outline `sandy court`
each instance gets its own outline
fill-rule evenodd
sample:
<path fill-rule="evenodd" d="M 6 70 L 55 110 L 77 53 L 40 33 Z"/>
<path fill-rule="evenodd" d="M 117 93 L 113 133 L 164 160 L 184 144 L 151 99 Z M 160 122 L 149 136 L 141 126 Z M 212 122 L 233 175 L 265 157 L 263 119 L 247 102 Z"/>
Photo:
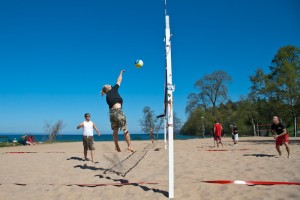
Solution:
<path fill-rule="evenodd" d="M 95 142 L 95 162 L 83 161 L 83 148 L 81 142 L 62 143 L 0 148 L 0 199 L 89 199 L 167 199 L 168 193 L 168 151 L 164 149 L 164 141 L 159 141 L 152 144 L 148 141 L 134 141 L 133 145 L 137 152 L 132 154 L 126 150 L 125 142 L 121 142 L 122 153 L 115 152 L 113 142 Z M 300 199 L 300 185 L 258 185 L 254 186 L 230 184 L 214 184 L 201 182 L 209 180 L 243 180 L 300 182 L 300 173 L 298 168 L 300 164 L 300 138 L 291 138 L 290 146 L 292 159 L 287 159 L 285 147 L 281 147 L 283 154 L 280 158 L 275 149 L 275 141 L 270 137 L 266 138 L 258 137 L 240 138 L 238 146 L 234 146 L 230 138 L 223 139 L 224 147 L 217 148 L 213 146 L 213 139 L 176 140 L 174 144 L 175 162 L 175 199 L 229 199 Z"/>

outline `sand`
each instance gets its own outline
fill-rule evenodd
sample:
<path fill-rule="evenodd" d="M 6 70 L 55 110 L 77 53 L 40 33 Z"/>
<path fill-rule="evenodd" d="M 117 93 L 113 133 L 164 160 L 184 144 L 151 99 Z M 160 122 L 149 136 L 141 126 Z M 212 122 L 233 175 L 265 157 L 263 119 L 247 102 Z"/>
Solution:
<path fill-rule="evenodd" d="M 125 142 L 120 142 L 122 153 L 115 152 L 113 142 L 95 142 L 96 149 L 94 162 L 83 160 L 83 147 L 81 142 L 46 144 L 42 144 L 31 146 L 24 146 L 0 148 L 0 199 L 8 200 L 13 199 L 53 199 L 74 200 L 85 199 L 89 200 L 96 199 L 113 200 L 124 199 L 137 200 L 168 199 L 168 151 L 164 149 L 164 141 L 157 141 L 153 144 L 148 141 L 133 141 L 133 147 L 138 151 L 133 154 L 127 151 Z M 300 138 L 291 138 L 290 146 L 292 158 L 288 158 L 285 148 L 281 147 L 283 154 L 280 158 L 276 152 L 273 138 L 254 137 L 240 138 L 238 146 L 234 146 L 230 138 L 223 139 L 224 147 L 220 148 L 213 147 L 213 138 L 202 139 L 180 140 L 174 140 L 175 168 L 175 199 L 186 200 L 211 199 L 215 200 L 266 199 L 300 199 L 300 185 L 257 185 L 253 186 L 234 184 L 215 184 L 201 182 L 206 180 L 279 181 L 300 182 Z M 10 152 L 27 152 L 25 153 L 8 153 Z"/>

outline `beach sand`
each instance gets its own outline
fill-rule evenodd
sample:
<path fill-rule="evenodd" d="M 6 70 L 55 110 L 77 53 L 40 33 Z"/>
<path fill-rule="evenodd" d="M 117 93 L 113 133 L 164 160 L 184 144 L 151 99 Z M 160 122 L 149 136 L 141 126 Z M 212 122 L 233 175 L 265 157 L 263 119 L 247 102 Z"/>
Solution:
<path fill-rule="evenodd" d="M 95 163 L 83 160 L 83 147 L 81 142 L 46 144 L 0 148 L 0 199 L 6 200 L 15 199 L 50 199 L 77 200 L 84 199 L 91 200 L 95 199 L 114 200 L 122 199 L 137 200 L 168 199 L 168 150 L 165 150 L 163 141 L 157 141 L 153 144 L 148 141 L 133 141 L 133 147 L 138 151 L 133 154 L 127 151 L 125 142 L 120 142 L 122 153 L 115 152 L 113 142 L 95 142 Z M 241 137 L 238 146 L 234 146 L 230 138 L 223 138 L 224 146 L 219 148 L 213 147 L 213 138 L 202 139 L 180 140 L 174 140 L 175 180 L 175 186 L 174 199 L 186 200 L 211 199 L 215 200 L 268 199 L 300 199 L 300 185 L 258 185 L 252 186 L 236 184 L 216 184 L 201 182 L 211 180 L 278 181 L 300 182 L 300 138 L 291 138 L 290 146 L 292 158 L 288 158 L 284 146 L 281 147 L 283 155 L 279 157 L 276 152 L 274 138 L 254 137 Z"/>

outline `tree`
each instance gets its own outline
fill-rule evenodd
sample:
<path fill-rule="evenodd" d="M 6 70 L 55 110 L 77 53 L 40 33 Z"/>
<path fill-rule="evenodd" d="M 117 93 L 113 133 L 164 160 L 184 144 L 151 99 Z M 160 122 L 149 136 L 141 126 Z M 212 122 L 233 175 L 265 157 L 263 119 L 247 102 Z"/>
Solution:
<path fill-rule="evenodd" d="M 216 71 L 211 74 L 206 75 L 202 78 L 197 81 L 194 85 L 195 90 L 199 91 L 197 92 L 199 93 L 193 93 L 188 96 L 188 101 L 186 109 L 186 112 L 189 113 L 195 109 L 196 108 L 201 107 L 205 109 L 210 106 L 212 106 L 212 111 L 214 115 L 216 106 L 223 102 L 225 102 L 228 98 L 227 93 L 227 89 L 226 84 L 231 81 L 231 78 L 226 72 L 222 71 Z"/>
<path fill-rule="evenodd" d="M 182 123 L 180 119 L 181 118 L 178 118 L 176 113 L 174 111 L 173 116 L 173 124 L 174 132 L 175 134 L 180 133 L 180 128 L 181 130 Z"/>
<path fill-rule="evenodd" d="M 46 134 L 47 132 L 48 138 L 48 142 L 52 142 L 55 141 L 56 137 L 61 130 L 63 129 L 64 125 L 62 120 L 58 120 L 53 126 L 51 123 L 47 122 L 46 121 L 44 127 Z"/>
<path fill-rule="evenodd" d="M 156 117 L 153 110 L 150 107 L 146 106 L 145 106 L 143 110 L 143 119 L 140 120 L 140 124 L 142 132 L 147 133 L 149 133 L 150 129 L 153 129 L 154 132 L 158 132 L 159 128 L 160 130 L 159 126 L 161 126 L 162 122 L 158 123 L 159 121 Z"/>
<path fill-rule="evenodd" d="M 260 98 L 264 98 L 269 93 L 265 92 L 266 85 L 266 81 L 265 81 L 267 78 L 262 68 L 258 68 L 253 76 L 250 76 L 250 81 L 252 82 L 251 91 L 249 95 L 250 99 L 251 99 L 254 101 L 255 101 Z"/>
<path fill-rule="evenodd" d="M 295 113 L 294 107 L 300 95 L 300 56 L 299 58 L 300 53 L 300 49 L 292 46 L 286 46 L 281 48 L 280 48 L 272 61 L 273 66 L 270 67 L 271 71 L 270 78 L 271 76 L 271 80 L 277 84 L 276 92 L 278 97 L 285 103 L 289 106 L 290 112 Z"/>
<path fill-rule="evenodd" d="M 154 132 L 159 132 L 163 127 L 164 123 L 164 119 L 163 117 L 157 118 L 154 112 L 150 107 L 146 106 L 145 106 L 143 110 L 143 119 L 140 120 L 140 124 L 142 132 L 147 133 L 149 133 L 150 129 L 151 128 L 152 128 Z M 179 133 L 182 125 L 181 126 L 181 122 L 180 118 L 178 118 L 176 113 L 174 111 L 173 116 L 173 123 L 174 133 Z"/>
<path fill-rule="evenodd" d="M 272 61 L 272 66 L 270 66 L 270 73 L 265 75 L 261 69 L 257 70 L 255 75 L 250 77 L 250 79 L 253 85 L 251 88 L 252 90 L 251 94 L 254 100 L 258 100 L 261 98 L 265 98 L 273 107 L 267 112 L 276 114 L 279 109 L 281 111 L 281 118 L 286 109 L 291 115 L 293 120 L 288 120 L 288 122 L 295 120 L 300 111 L 298 108 L 298 104 L 300 96 L 300 49 L 296 47 L 292 46 L 284 46 L 279 49 L 277 53 L 274 57 Z M 296 124 L 295 126 L 295 133 L 296 131 Z"/>

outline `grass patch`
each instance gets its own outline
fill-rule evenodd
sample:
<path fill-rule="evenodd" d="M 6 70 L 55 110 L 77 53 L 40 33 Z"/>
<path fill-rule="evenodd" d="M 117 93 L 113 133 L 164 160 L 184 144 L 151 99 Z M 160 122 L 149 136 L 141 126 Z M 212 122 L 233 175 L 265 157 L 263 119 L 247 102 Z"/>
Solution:
<path fill-rule="evenodd" d="M 15 146 L 19 146 L 22 144 L 16 143 L 4 142 L 0 142 L 0 148 L 3 147 L 10 147 Z"/>

